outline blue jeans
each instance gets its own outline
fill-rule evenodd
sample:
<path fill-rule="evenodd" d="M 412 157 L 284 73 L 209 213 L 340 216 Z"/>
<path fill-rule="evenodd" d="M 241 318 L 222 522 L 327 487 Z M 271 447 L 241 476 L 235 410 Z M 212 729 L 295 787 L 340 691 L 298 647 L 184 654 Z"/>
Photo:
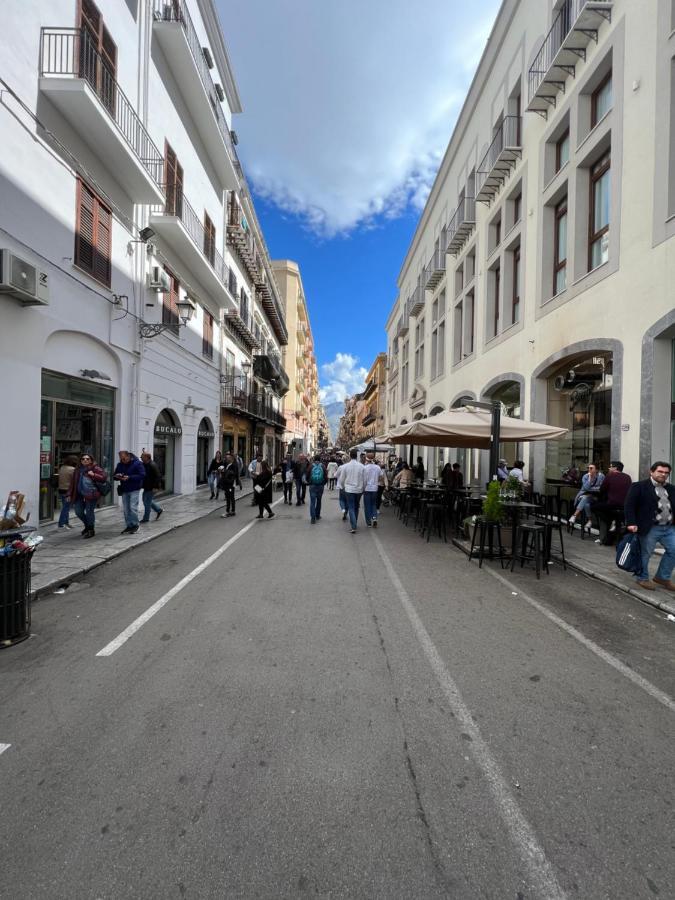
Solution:
<path fill-rule="evenodd" d="M 162 508 L 153 500 L 154 494 L 153 490 L 143 490 L 142 501 L 143 501 L 144 511 L 143 521 L 146 522 L 150 520 L 150 512 L 153 511 L 156 513 L 162 512 Z"/>
<path fill-rule="evenodd" d="M 126 492 L 122 494 L 122 503 L 125 522 L 128 528 L 133 528 L 137 527 L 139 523 L 138 516 L 138 509 L 140 490 Z"/>
<path fill-rule="evenodd" d="M 301 480 L 303 479 L 295 479 L 296 491 L 296 501 L 298 504 L 305 501 L 306 491 L 306 484 Z"/>
<path fill-rule="evenodd" d="M 61 505 L 60 513 L 58 522 L 58 526 L 62 527 L 69 523 L 70 502 L 68 498 L 68 492 L 59 490 L 59 494 Z"/>
<path fill-rule="evenodd" d="M 357 529 L 357 524 L 360 505 L 361 493 L 345 492 L 345 494 L 351 527 L 353 529 Z"/>
<path fill-rule="evenodd" d="M 339 489 L 339 503 L 340 509 L 344 512 L 348 512 L 348 506 L 346 498 L 346 493 L 343 489 Z"/>
<path fill-rule="evenodd" d="M 642 567 L 641 572 L 635 576 L 638 581 L 649 581 L 649 560 L 658 542 L 662 545 L 666 551 L 659 564 L 655 577 L 668 581 L 671 577 L 675 563 L 675 525 L 654 525 L 646 535 L 641 535 L 640 540 L 642 555 L 641 563 Z"/>
<path fill-rule="evenodd" d="M 97 499 L 87 500 L 78 496 L 73 505 L 74 511 L 78 518 L 82 521 L 86 528 L 93 530 L 95 526 L 95 512 Z"/>
<path fill-rule="evenodd" d="M 309 484 L 310 502 L 310 519 L 319 519 L 321 516 L 322 497 L 325 485 Z"/>
<path fill-rule="evenodd" d="M 378 514 L 377 507 L 377 499 L 378 495 L 377 491 L 365 491 L 363 496 L 364 500 L 364 513 L 367 525 L 373 521 L 377 519 Z"/>

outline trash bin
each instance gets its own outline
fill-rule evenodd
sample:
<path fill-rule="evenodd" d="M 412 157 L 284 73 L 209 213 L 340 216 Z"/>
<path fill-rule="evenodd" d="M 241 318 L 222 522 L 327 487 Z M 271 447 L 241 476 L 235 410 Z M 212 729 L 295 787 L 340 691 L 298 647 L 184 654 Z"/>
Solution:
<path fill-rule="evenodd" d="M 0 648 L 10 646 L 27 638 L 30 632 L 30 606 L 31 564 L 34 548 L 19 550 L 8 555 L 0 555 Z M 20 541 L 25 534 L 36 529 L 31 528 L 0 532 L 0 540 L 6 545 L 11 541 Z"/>

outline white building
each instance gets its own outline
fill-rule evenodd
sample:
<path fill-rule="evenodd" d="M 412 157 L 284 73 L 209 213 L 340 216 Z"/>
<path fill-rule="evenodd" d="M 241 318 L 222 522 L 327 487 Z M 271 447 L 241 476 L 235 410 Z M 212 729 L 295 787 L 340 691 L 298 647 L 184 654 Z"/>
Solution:
<path fill-rule="evenodd" d="M 435 414 L 473 398 L 500 400 L 503 413 L 569 427 L 567 440 L 502 449 L 509 461 L 522 454 L 537 489 L 554 488 L 565 468 L 621 458 L 632 477 L 643 477 L 652 458 L 675 460 L 675 241 L 675 3 L 623 0 L 504 0 L 398 278 L 399 296 L 387 321 L 389 364 L 387 415 L 389 426 Z M 489 477 L 486 453 L 427 451 L 427 468 L 434 476 L 442 462 L 459 457 L 467 476 L 484 483 Z"/>
<path fill-rule="evenodd" d="M 87 449 L 110 471 L 120 449 L 150 449 L 161 467 L 167 491 L 189 492 L 205 480 L 207 463 L 221 440 L 221 404 L 230 402 L 235 377 L 239 374 L 237 403 L 244 402 L 251 425 L 247 453 L 266 436 L 254 423 L 274 428 L 285 380 L 279 362 L 286 329 L 266 251 L 235 150 L 232 117 L 241 106 L 213 0 L 97 0 L 71 4 L 58 0 L 51 4 L 9 4 L 0 41 L 0 131 L 4 137 L 0 165 L 0 349 L 6 381 L 0 408 L 4 424 L 0 446 L 0 498 L 14 487 L 25 491 L 35 519 L 51 520 L 57 501 L 53 475 L 65 456 Z M 244 207 L 247 218 L 235 221 L 234 210 Z"/>

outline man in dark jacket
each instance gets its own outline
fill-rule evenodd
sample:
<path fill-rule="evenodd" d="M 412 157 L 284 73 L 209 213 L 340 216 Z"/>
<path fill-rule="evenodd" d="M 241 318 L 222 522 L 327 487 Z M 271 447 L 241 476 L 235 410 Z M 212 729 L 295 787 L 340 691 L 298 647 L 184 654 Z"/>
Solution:
<path fill-rule="evenodd" d="M 326 466 L 322 463 L 320 455 L 316 454 L 312 461 L 308 461 L 305 470 L 305 482 L 309 484 L 310 502 L 310 516 L 311 524 L 315 524 L 317 520 L 321 520 L 321 514 L 322 498 L 324 487 L 327 482 L 327 471 Z"/>
<path fill-rule="evenodd" d="M 145 476 L 143 482 L 143 493 L 142 498 L 144 509 L 144 515 L 140 523 L 147 523 L 150 519 L 150 511 L 156 512 L 156 520 L 160 517 L 163 511 L 162 507 L 154 501 L 154 492 L 161 487 L 162 477 L 159 468 L 152 458 L 151 454 L 147 452 L 142 452 L 141 458 L 145 471 Z"/>
<path fill-rule="evenodd" d="M 616 523 L 622 521 L 625 502 L 628 492 L 632 484 L 632 480 L 628 474 L 623 471 L 624 467 L 621 461 L 612 461 L 609 465 L 609 470 L 600 487 L 598 494 L 599 500 L 593 505 L 592 510 L 597 517 L 599 528 L 599 538 L 597 542 L 606 545 L 613 543 L 610 535 L 616 533 Z"/>
<path fill-rule="evenodd" d="M 305 455 L 301 454 L 293 464 L 293 473 L 296 486 L 296 507 L 305 504 L 306 488 L 306 476 L 307 459 Z"/>
<path fill-rule="evenodd" d="M 119 462 L 115 469 L 113 478 L 118 482 L 118 492 L 121 496 L 126 527 L 121 534 L 134 534 L 139 530 L 138 507 L 140 493 L 145 476 L 145 470 L 141 461 L 131 452 L 127 450 L 119 451 Z"/>
<path fill-rule="evenodd" d="M 235 515 L 235 484 L 241 489 L 242 487 L 239 474 L 239 468 L 238 464 L 231 453 L 226 453 L 224 463 L 218 471 L 218 475 L 219 479 L 218 484 L 219 488 L 223 490 L 226 502 L 226 513 L 220 516 L 223 518 Z"/>
<path fill-rule="evenodd" d="M 675 488 L 667 483 L 672 469 L 668 462 L 656 461 L 650 468 L 650 477 L 631 486 L 625 502 L 625 518 L 627 530 L 638 534 L 640 538 L 642 557 L 641 571 L 636 574 L 637 585 L 648 590 L 655 590 L 654 584 L 649 581 L 649 560 L 658 542 L 664 547 L 665 553 L 660 562 L 653 582 L 674 593 L 675 585 L 671 580 L 672 571 L 675 566 Z"/>

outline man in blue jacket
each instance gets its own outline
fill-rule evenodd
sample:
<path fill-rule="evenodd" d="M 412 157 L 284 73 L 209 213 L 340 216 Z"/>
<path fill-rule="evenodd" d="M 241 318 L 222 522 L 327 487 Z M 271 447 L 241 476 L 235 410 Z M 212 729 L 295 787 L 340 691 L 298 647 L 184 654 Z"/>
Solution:
<path fill-rule="evenodd" d="M 130 451 L 125 450 L 119 452 L 119 462 L 115 469 L 113 478 L 118 482 L 118 492 L 121 496 L 126 527 L 120 534 L 135 534 L 139 529 L 138 508 L 140 492 L 145 476 L 145 469 L 141 461 Z"/>
<path fill-rule="evenodd" d="M 625 519 L 627 530 L 639 534 L 642 554 L 642 563 L 640 572 L 635 575 L 638 586 L 648 590 L 655 590 L 654 584 L 649 579 L 649 560 L 658 542 L 664 547 L 665 553 L 660 562 L 653 581 L 670 592 L 675 592 L 675 585 L 671 580 L 672 571 L 675 566 L 675 487 L 667 483 L 672 469 L 668 462 L 656 461 L 650 468 L 650 478 L 634 483 L 631 487 L 625 500 Z"/>

